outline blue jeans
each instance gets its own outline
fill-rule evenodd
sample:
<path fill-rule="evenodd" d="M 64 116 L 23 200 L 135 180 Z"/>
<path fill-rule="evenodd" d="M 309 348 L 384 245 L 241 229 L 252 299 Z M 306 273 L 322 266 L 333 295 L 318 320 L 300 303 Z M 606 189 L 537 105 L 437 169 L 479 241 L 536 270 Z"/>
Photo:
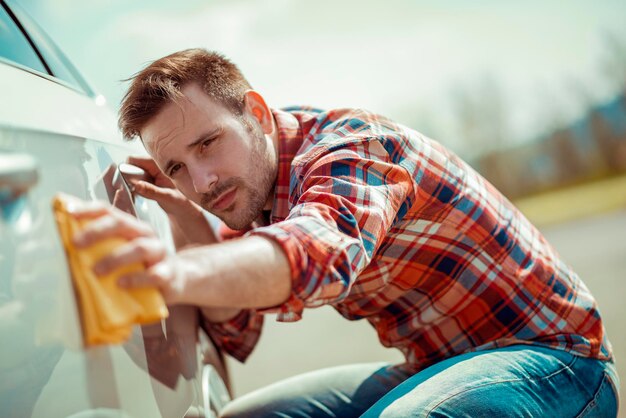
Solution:
<path fill-rule="evenodd" d="M 313 372 L 279 382 L 236 399 L 228 405 L 222 413 L 224 417 L 409 417 L 617 417 L 619 380 L 613 363 L 579 357 L 563 351 L 534 346 L 518 345 L 492 350 L 464 354 L 442 361 L 412 376 L 404 367 L 381 364 L 362 364 L 336 367 Z"/>

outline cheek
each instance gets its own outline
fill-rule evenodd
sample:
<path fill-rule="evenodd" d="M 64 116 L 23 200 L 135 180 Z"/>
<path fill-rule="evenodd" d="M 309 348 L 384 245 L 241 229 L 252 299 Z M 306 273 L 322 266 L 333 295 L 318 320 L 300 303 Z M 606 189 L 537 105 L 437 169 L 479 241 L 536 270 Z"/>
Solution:
<path fill-rule="evenodd" d="M 184 196 L 193 201 L 197 203 L 199 199 L 191 182 L 187 177 L 183 179 L 173 180 L 173 182 L 176 187 Z"/>

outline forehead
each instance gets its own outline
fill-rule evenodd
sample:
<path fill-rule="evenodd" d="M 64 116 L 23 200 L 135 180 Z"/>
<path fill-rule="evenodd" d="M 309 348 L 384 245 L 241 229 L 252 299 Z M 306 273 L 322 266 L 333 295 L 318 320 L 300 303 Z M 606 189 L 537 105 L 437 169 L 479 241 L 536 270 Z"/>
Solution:
<path fill-rule="evenodd" d="M 229 111 L 219 103 L 209 97 L 198 84 L 193 83 L 181 88 L 182 97 L 175 102 L 171 101 L 165 104 L 163 108 L 152 118 L 145 125 L 140 132 L 140 136 L 145 147 L 152 157 L 156 159 L 163 148 L 179 143 L 183 144 L 193 141 L 202 131 L 214 129 L 222 120 L 230 115 Z"/>

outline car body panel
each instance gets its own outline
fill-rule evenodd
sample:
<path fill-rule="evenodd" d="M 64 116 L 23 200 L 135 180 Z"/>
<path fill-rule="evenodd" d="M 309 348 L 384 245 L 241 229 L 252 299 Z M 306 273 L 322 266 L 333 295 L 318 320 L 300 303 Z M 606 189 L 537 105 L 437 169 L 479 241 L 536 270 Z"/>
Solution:
<path fill-rule="evenodd" d="M 0 107 L 0 123 L 5 129 L 9 128 L 24 129 L 54 133 L 100 141 L 112 144 L 121 144 L 121 139 L 116 127 L 115 116 L 106 106 L 97 104 L 95 99 L 79 93 L 56 81 L 43 74 L 25 70 L 14 64 L 0 63 L 1 94 Z M 131 146 L 135 152 L 145 152 L 139 143 L 132 143 Z"/>
<path fill-rule="evenodd" d="M 13 197 L 9 177 L 0 180 L 0 417 L 44 417 L 93 416 L 98 410 L 99 416 L 176 417 L 210 414 L 202 389 L 202 374 L 208 352 L 224 378 L 225 371 L 219 354 L 206 337 L 198 338 L 198 308 L 187 306 L 170 307 L 170 318 L 160 323 L 134 328 L 132 338 L 124 344 L 86 348 L 82 346 L 81 327 L 72 282 L 63 247 L 52 215 L 51 198 L 60 191 L 87 200 L 112 200 L 108 174 L 130 155 L 146 154 L 139 143 L 124 143 L 116 127 L 114 114 L 94 95 L 87 94 L 53 77 L 0 59 L 0 156 L 9 162 L 12 157 L 27 156 L 36 162 L 39 175 L 37 183 Z M 129 195 L 139 218 L 149 222 L 171 252 L 174 248 L 166 215 L 155 202 Z"/>

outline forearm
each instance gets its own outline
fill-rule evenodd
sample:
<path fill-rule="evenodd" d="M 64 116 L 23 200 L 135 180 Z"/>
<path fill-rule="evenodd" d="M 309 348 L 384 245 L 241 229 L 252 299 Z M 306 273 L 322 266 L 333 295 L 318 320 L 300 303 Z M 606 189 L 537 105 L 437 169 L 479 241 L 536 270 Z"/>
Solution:
<path fill-rule="evenodd" d="M 212 245 L 186 249 L 179 252 L 176 257 L 182 279 L 178 302 L 216 308 L 265 308 L 279 305 L 287 300 L 291 291 L 290 269 L 287 258 L 278 244 L 271 240 L 263 237 L 253 236 Z"/>
<path fill-rule="evenodd" d="M 169 216 L 170 225 L 173 239 L 177 252 L 194 245 L 204 245 L 216 243 L 217 241 L 210 224 L 204 215 L 200 212 L 194 211 L 190 211 L 183 226 L 174 216 Z M 215 323 L 225 322 L 235 317 L 241 310 L 240 308 L 215 308 L 207 307 L 202 309 L 203 316 L 210 322 Z"/>
<path fill-rule="evenodd" d="M 205 216 L 201 213 L 193 213 L 192 211 L 187 219 L 187 231 L 185 231 L 175 217 L 169 216 L 173 239 L 178 252 L 193 245 L 212 244 L 217 242 L 211 226 Z M 217 308 L 207 307 L 202 309 L 203 316 L 210 322 L 217 323 L 228 321 L 236 316 L 242 310 L 239 308 Z"/>
<path fill-rule="evenodd" d="M 186 247 L 192 245 L 204 245 L 216 243 L 217 239 L 210 223 L 200 208 L 190 202 L 183 209 L 174 213 L 169 213 L 168 216 L 174 242 L 177 250 L 181 250 Z"/>
<path fill-rule="evenodd" d="M 194 245 L 204 245 L 216 243 L 217 241 L 212 228 L 205 216 L 199 211 L 189 210 L 188 216 L 184 218 L 185 223 L 179 222 L 177 218 L 172 215 L 168 216 L 172 233 L 173 239 L 177 252 Z M 214 308 L 208 307 L 202 309 L 203 316 L 210 322 L 217 323 L 228 321 L 236 316 L 242 310 L 239 308 Z"/>
<path fill-rule="evenodd" d="M 173 255 L 167 256 L 164 246 L 150 227 L 128 214 L 107 205 L 85 202 L 72 211 L 77 219 L 94 219 L 87 228 L 74 238 L 77 247 L 88 247 L 103 239 L 114 236 L 123 238 L 128 242 L 99 260 L 93 268 L 96 275 L 103 276 L 127 265 L 143 263 L 145 270 L 124 274 L 117 282 L 118 286 L 126 288 L 145 287 L 158 287 L 168 304 L 190 304 L 205 308 L 227 308 L 231 311 L 223 310 L 210 319 L 221 321 L 229 319 L 241 308 L 262 308 L 280 305 L 288 299 L 291 291 L 291 275 L 289 263 L 280 246 L 268 238 L 253 236 L 210 245 L 204 245 L 183 249 Z"/>

